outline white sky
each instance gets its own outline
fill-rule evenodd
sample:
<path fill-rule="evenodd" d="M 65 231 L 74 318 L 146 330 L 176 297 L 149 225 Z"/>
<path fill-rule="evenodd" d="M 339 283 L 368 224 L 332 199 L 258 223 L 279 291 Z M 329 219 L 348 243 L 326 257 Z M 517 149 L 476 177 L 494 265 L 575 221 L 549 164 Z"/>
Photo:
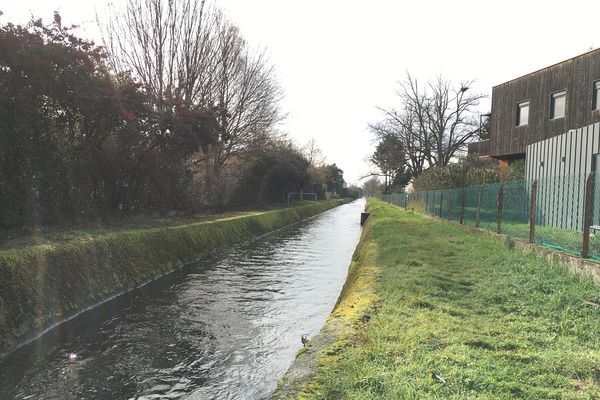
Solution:
<path fill-rule="evenodd" d="M 439 74 L 453 81 L 476 80 L 476 90 L 490 96 L 492 86 L 574 56 L 600 45 L 600 31 L 598 25 L 600 2 L 591 0 L 547 1 L 508 0 L 498 1 L 426 1 L 374 0 L 368 1 L 342 0 L 215 0 L 240 27 L 244 35 L 252 45 L 266 47 L 286 94 L 283 106 L 290 115 L 283 128 L 300 145 L 315 136 L 329 163 L 334 162 L 343 169 L 348 182 L 354 182 L 369 169 L 365 160 L 373 151 L 372 138 L 367 129 L 367 124 L 381 117 L 375 106 L 394 106 L 396 82 L 402 79 L 407 71 L 421 80 L 432 78 Z M 50 21 L 54 10 L 59 10 L 65 24 L 81 24 L 92 39 L 98 34 L 95 25 L 95 6 L 101 13 L 108 1 L 96 0 L 20 0 L 0 5 L 5 14 L 0 21 L 22 23 L 32 14 Z M 489 100 L 481 105 L 481 111 L 489 112 Z"/>

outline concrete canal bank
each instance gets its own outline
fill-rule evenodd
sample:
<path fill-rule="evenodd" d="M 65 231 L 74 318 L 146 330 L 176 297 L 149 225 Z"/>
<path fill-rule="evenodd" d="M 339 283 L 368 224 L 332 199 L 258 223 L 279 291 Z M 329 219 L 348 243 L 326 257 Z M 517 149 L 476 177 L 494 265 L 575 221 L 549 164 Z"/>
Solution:
<path fill-rule="evenodd" d="M 272 394 L 272 399 L 296 399 L 303 398 L 303 394 L 311 392 L 310 384 L 320 368 L 328 368 L 327 363 L 335 362 L 337 350 L 347 345 L 348 337 L 355 333 L 356 325 L 368 320 L 368 312 L 377 304 L 376 282 L 380 273 L 380 268 L 376 263 L 377 245 L 372 236 L 373 225 L 366 219 L 361 237 L 352 258 L 345 283 L 333 310 L 318 334 L 311 338 L 307 346 L 298 353 L 294 362 L 278 384 L 276 391 Z"/>
<path fill-rule="evenodd" d="M 248 240 L 254 237 L 300 221 L 342 204 L 344 200 L 331 200 L 295 207 L 248 214 L 236 217 L 166 228 L 136 230 L 103 235 L 92 239 L 79 239 L 55 245 L 39 245 L 0 251 L 0 354 L 10 350 L 54 325 L 85 309 L 142 284 L 200 258 L 215 250 Z"/>

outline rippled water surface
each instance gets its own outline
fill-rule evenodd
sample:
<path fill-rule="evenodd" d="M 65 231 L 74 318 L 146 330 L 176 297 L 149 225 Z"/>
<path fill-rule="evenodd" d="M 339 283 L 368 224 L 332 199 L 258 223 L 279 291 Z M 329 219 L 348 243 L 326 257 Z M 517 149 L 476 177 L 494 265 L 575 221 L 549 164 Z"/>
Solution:
<path fill-rule="evenodd" d="M 189 266 L 87 312 L 55 329 L 0 361 L 0 399 L 175 399 L 260 399 L 268 397 L 302 345 L 300 339 L 302 334 L 315 335 L 335 303 L 344 281 L 352 254 L 360 235 L 359 215 L 365 203 L 360 200 L 328 211 L 312 219 L 276 232 L 212 258 Z M 68 358 L 69 353 L 77 354 L 75 361 Z"/>

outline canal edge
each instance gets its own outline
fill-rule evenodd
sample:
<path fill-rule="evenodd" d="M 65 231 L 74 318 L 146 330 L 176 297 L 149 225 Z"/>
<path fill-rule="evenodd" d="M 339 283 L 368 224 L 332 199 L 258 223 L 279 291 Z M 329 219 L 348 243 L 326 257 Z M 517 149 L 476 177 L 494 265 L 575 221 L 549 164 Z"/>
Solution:
<path fill-rule="evenodd" d="M 14 279 L 0 281 L 2 312 L 0 323 L 0 360 L 17 349 L 39 338 L 58 326 L 104 303 L 200 260 L 213 251 L 224 249 L 256 237 L 264 235 L 313 217 L 335 207 L 347 203 L 349 199 L 338 199 L 296 207 L 271 210 L 264 212 L 174 227 L 143 230 L 130 241 L 128 237 L 135 232 L 126 232 L 110 238 L 87 242 L 84 250 L 68 242 L 56 248 L 33 251 L 29 248 L 21 250 L 0 251 L 0 271 L 10 275 L 11 270 L 19 276 Z M 145 259 L 135 255 L 152 256 L 157 241 L 172 242 L 173 251 L 168 254 L 161 254 L 155 264 L 140 268 Z M 58 274 L 60 279 L 67 277 L 71 280 L 66 287 L 51 288 L 61 292 L 52 292 L 47 286 L 58 279 L 52 274 Z M 38 289 L 40 267 L 43 271 L 44 290 Z M 33 305 L 28 313 L 22 306 L 23 299 Z M 74 289 L 79 288 L 65 294 L 63 289 Z M 32 270 L 28 276 L 21 271 Z M 89 261 L 78 256 L 90 256 Z M 11 301 L 10 293 L 17 294 Z"/>
<path fill-rule="evenodd" d="M 298 352 L 294 361 L 278 384 L 276 389 L 271 396 L 271 400 L 300 399 L 303 393 L 312 391 L 311 385 L 320 367 L 325 367 L 335 358 L 337 351 L 347 345 L 347 339 L 359 329 L 361 325 L 369 321 L 369 313 L 376 308 L 379 299 L 376 290 L 376 284 L 382 269 L 376 264 L 377 245 L 372 239 L 372 225 L 368 219 L 363 228 L 359 242 L 354 252 L 343 288 L 331 313 L 318 333 L 310 339 L 307 345 Z"/>

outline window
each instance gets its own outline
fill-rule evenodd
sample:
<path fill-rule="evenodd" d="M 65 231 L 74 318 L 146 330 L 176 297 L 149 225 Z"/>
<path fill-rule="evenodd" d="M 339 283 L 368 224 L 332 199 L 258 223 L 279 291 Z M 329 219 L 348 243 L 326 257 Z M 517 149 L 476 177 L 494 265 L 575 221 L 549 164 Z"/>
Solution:
<path fill-rule="evenodd" d="M 519 104 L 518 102 L 517 107 L 516 126 L 523 126 L 528 124 L 529 106 L 529 101 L 525 101 L 520 103 Z"/>
<path fill-rule="evenodd" d="M 592 104 L 592 110 L 600 110 L 600 80 L 598 80 L 593 83 Z"/>
<path fill-rule="evenodd" d="M 553 119 L 563 118 L 565 116 L 566 104 L 566 91 L 560 91 L 562 92 L 553 93 L 551 96 L 551 101 L 550 118 Z"/>

